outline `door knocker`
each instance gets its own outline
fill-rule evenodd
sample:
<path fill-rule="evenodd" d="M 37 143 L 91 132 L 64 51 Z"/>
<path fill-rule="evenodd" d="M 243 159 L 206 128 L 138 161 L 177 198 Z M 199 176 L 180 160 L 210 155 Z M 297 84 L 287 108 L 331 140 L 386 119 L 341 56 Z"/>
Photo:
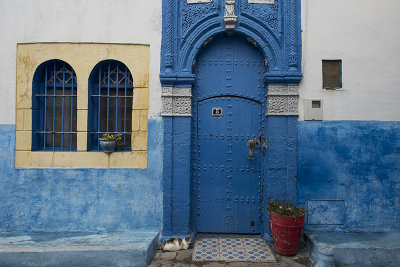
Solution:
<path fill-rule="evenodd" d="M 248 140 L 247 145 L 249 149 L 249 151 L 247 155 L 247 158 L 253 160 L 255 156 L 254 155 L 255 150 L 256 148 L 261 150 L 262 154 L 264 155 L 266 154 L 266 150 L 268 146 L 267 140 L 268 139 L 264 138 L 262 148 L 261 145 L 262 139 L 262 135 L 260 132 L 260 135 L 258 139 L 255 138 Z"/>
<path fill-rule="evenodd" d="M 248 139 L 247 145 L 249 149 L 249 151 L 247 155 L 247 158 L 252 160 L 253 158 L 254 160 L 254 153 L 256 146 L 256 138 L 254 138 L 249 140 Z"/>

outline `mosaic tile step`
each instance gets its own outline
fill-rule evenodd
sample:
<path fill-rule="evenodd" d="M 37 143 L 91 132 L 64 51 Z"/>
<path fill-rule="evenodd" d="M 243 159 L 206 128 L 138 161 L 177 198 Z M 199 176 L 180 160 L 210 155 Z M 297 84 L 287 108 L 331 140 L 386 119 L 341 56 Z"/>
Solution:
<path fill-rule="evenodd" d="M 237 261 L 260 262 L 274 262 L 276 261 L 270 248 L 262 238 L 252 238 L 248 237 L 246 238 L 199 238 L 195 243 L 192 259 L 194 262 L 209 261 L 219 261 L 232 262 Z"/>

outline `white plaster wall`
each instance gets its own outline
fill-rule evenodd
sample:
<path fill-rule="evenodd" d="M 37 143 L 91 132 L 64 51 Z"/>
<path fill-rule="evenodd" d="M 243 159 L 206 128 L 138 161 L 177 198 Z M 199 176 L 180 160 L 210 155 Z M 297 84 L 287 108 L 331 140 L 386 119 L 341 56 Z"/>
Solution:
<path fill-rule="evenodd" d="M 324 102 L 324 120 L 373 120 L 400 121 L 400 0 L 394 0 L 378 1 L 374 0 L 302 0 L 303 60 L 303 71 L 304 77 L 300 85 L 300 120 L 303 120 L 303 98 L 322 98 Z M 343 59 L 343 89 L 336 91 L 322 89 L 322 59 Z"/>
<path fill-rule="evenodd" d="M 46 42 L 85 42 L 120 43 L 149 44 L 151 49 L 150 61 L 150 117 L 155 117 L 160 113 L 161 99 L 161 87 L 159 79 L 162 16 L 162 0 L 32 0 L 0 0 L 0 17 L 2 21 L 0 28 L 0 124 L 15 124 L 15 118 L 16 44 L 19 43 Z"/>

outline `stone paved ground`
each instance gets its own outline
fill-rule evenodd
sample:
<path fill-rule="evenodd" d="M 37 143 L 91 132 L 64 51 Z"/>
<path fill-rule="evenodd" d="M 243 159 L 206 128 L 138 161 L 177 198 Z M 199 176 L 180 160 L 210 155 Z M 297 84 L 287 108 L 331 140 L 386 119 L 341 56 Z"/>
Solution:
<path fill-rule="evenodd" d="M 276 263 L 263 263 L 241 262 L 235 262 L 231 263 L 223 262 L 192 262 L 192 258 L 193 248 L 187 250 L 183 250 L 178 252 L 167 252 L 163 253 L 161 250 L 157 250 L 157 251 L 150 266 L 148 267 L 222 267 L 226 266 L 233 267 L 299 267 L 310 266 L 310 259 L 308 251 L 304 245 L 305 244 L 301 244 L 297 255 L 290 257 L 285 257 L 278 254 L 274 251 L 274 255 L 277 261 Z"/>

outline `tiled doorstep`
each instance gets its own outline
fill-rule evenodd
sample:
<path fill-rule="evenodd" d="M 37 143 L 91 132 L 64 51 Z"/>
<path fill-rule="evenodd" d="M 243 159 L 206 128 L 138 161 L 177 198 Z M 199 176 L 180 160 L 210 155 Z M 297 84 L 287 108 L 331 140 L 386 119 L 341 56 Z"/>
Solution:
<path fill-rule="evenodd" d="M 192 258 L 194 262 L 209 261 L 222 261 L 231 262 L 238 261 L 261 262 L 275 262 L 275 259 L 269 247 L 262 238 L 201 238 L 196 241 Z"/>

